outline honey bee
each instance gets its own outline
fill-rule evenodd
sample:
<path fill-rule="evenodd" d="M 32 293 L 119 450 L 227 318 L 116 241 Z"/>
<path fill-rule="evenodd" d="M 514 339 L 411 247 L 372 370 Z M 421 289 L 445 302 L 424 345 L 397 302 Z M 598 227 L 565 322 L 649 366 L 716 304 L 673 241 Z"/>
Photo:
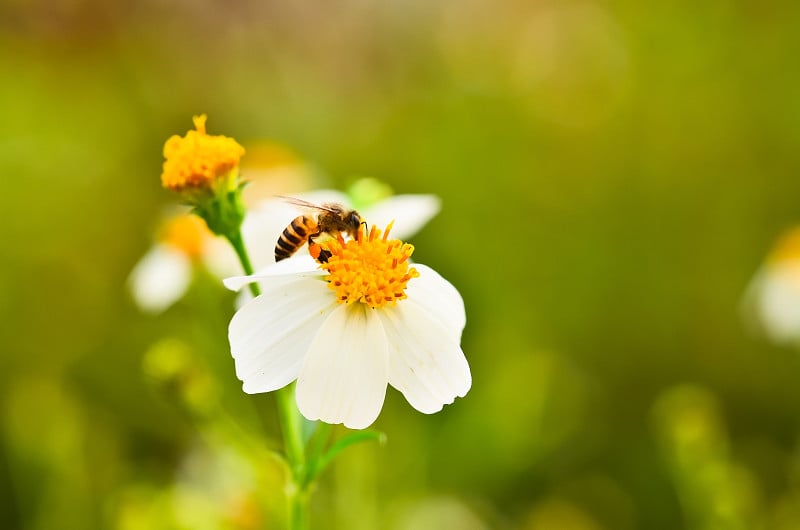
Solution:
<path fill-rule="evenodd" d="M 306 243 L 311 247 L 317 238 L 324 234 L 335 236 L 343 232 L 355 238 L 360 225 L 364 222 L 358 212 L 346 209 L 343 205 L 335 203 L 328 203 L 317 205 L 300 199 L 288 197 L 280 197 L 296 206 L 316 212 L 316 216 L 302 215 L 295 218 L 283 231 L 277 241 L 275 248 L 275 261 L 277 262 L 290 257 Z M 326 262 L 331 253 L 319 248 L 319 253 L 315 258 L 322 262 Z"/>

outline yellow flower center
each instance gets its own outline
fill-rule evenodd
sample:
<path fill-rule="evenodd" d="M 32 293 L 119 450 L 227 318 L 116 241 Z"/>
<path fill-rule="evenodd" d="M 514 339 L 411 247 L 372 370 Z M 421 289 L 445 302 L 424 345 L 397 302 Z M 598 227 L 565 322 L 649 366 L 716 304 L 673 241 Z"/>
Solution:
<path fill-rule="evenodd" d="M 213 236 L 202 219 L 194 215 L 186 214 L 177 216 L 168 220 L 163 226 L 160 231 L 159 236 L 160 241 L 181 251 L 193 258 L 197 258 L 201 255 L 206 241 Z"/>
<path fill-rule="evenodd" d="M 405 291 L 409 280 L 419 276 L 418 270 L 409 266 L 408 260 L 414 250 L 413 245 L 388 237 L 392 224 L 390 223 L 381 237 L 381 230 L 373 226 L 367 237 L 360 228 L 356 238 L 345 242 L 341 235 L 336 239 L 322 244 L 330 254 L 326 263 L 321 263 L 321 267 L 330 273 L 324 278 L 329 282 L 328 286 L 336 293 L 337 302 L 348 304 L 355 302 L 361 302 L 372 308 L 382 307 L 387 304 L 394 305 L 399 300 L 407 298 Z"/>
<path fill-rule="evenodd" d="M 188 188 L 197 189 L 217 189 L 220 181 L 225 181 L 226 185 L 233 185 L 240 159 L 244 153 L 244 148 L 231 138 L 220 135 L 214 136 L 206 134 L 206 115 L 193 117 L 196 130 L 191 130 L 183 137 L 174 135 L 165 142 L 164 149 L 165 160 L 161 178 L 164 187 L 180 192 Z"/>

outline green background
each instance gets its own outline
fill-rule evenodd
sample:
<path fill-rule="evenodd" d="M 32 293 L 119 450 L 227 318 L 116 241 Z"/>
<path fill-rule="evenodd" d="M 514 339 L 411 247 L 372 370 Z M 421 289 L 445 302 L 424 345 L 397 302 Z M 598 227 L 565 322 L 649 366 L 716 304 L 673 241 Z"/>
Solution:
<path fill-rule="evenodd" d="M 315 528 L 685 529 L 787 529 L 800 527 L 800 356 L 748 333 L 739 313 L 740 297 L 777 236 L 800 218 L 800 69 L 800 4 L 793 2 L 466 1 L 450 2 L 351 0 L 343 2 L 136 2 L 13 0 L 0 6 L 0 158 L 4 171 L 0 207 L 0 512 L 6 528 L 201 528 L 190 516 L 207 509 L 206 528 L 278 528 L 282 519 L 281 468 L 237 445 L 241 429 L 272 449 L 280 446 L 272 396 L 241 394 L 225 339 L 234 296 L 202 273 L 185 299 L 157 318 L 139 313 L 124 286 L 129 271 L 148 248 L 162 208 L 177 200 L 159 184 L 164 139 L 190 129 L 192 114 L 209 113 L 209 132 L 251 142 L 265 137 L 284 143 L 329 175 L 325 185 L 345 188 L 356 174 L 376 176 L 401 193 L 435 193 L 443 199 L 443 212 L 413 239 L 416 261 L 433 266 L 460 289 L 469 317 L 462 343 L 475 379 L 469 395 L 432 417 L 417 413 L 392 389 L 377 424 L 389 443 L 353 448 L 324 476 L 312 508 Z M 159 379 L 146 362 L 164 351 L 183 360 L 178 377 Z M 255 515 L 239 518 L 230 491 Z"/>

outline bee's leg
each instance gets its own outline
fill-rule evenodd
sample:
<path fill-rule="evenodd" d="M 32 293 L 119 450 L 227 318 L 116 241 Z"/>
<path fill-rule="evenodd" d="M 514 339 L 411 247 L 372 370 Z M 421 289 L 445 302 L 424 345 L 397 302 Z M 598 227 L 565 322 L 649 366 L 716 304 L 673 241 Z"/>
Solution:
<path fill-rule="evenodd" d="M 315 243 L 311 243 L 309 247 L 309 252 L 312 257 L 316 260 L 321 263 L 327 263 L 329 258 L 333 254 L 327 250 L 322 248 L 319 244 Z"/>
<path fill-rule="evenodd" d="M 321 232 L 316 232 L 318 233 L 313 234 L 308 237 L 308 246 L 310 255 L 316 260 L 321 263 L 327 263 L 328 259 L 332 254 L 329 251 L 322 248 L 321 245 L 317 244 L 313 239 L 321 234 Z"/>

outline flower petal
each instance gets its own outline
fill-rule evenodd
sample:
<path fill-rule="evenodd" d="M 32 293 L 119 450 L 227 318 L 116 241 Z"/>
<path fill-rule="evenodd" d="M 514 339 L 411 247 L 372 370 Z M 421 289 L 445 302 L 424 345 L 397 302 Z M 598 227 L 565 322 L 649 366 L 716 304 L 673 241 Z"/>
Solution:
<path fill-rule="evenodd" d="M 275 276 L 261 282 L 263 293 L 245 305 L 234 315 L 229 327 L 229 338 L 232 354 L 235 360 L 236 375 L 244 383 L 243 388 L 246 393 L 268 392 L 285 386 L 296 378 L 302 365 L 304 357 L 317 331 L 336 304 L 324 282 L 305 277 L 289 276 Z"/>
<path fill-rule="evenodd" d="M 152 313 L 160 313 L 169 307 L 184 295 L 190 283 L 192 276 L 192 266 L 190 258 L 184 253 L 168 245 L 158 244 L 148 251 L 135 266 L 128 279 L 128 284 L 135 302 L 142 310 Z"/>
<path fill-rule="evenodd" d="M 319 264 L 309 255 L 298 256 L 287 259 L 267 267 L 251 275 L 243 276 L 236 276 L 224 279 L 223 284 L 230 290 L 237 291 L 246 285 L 264 280 L 271 277 L 282 276 L 290 276 L 317 277 L 325 275 L 326 271 L 320 269 Z"/>
<path fill-rule="evenodd" d="M 760 271 L 749 288 L 746 298 L 750 299 L 760 324 L 767 336 L 777 344 L 792 344 L 800 340 L 800 260 L 788 260 L 775 264 L 771 264 Z"/>
<path fill-rule="evenodd" d="M 441 210 L 441 201 L 436 195 L 410 194 L 392 196 L 360 212 L 362 216 L 370 225 L 374 224 L 382 229 L 391 221 L 396 221 L 391 232 L 391 237 L 404 240 L 416 233 Z"/>
<path fill-rule="evenodd" d="M 466 323 L 466 314 L 463 300 L 460 294 L 454 286 L 440 275 L 436 271 L 425 265 L 415 263 L 414 266 L 421 275 L 409 281 L 406 291 L 408 298 L 402 304 L 411 303 L 420 307 L 430 314 L 450 331 L 456 342 L 460 343 L 462 333 Z"/>
<path fill-rule="evenodd" d="M 334 310 L 320 328 L 309 349 L 298 380 L 296 392 L 298 408 L 306 418 L 334 424 L 343 423 L 347 428 L 364 429 L 375 421 L 383 405 L 388 378 L 387 343 L 385 334 L 375 311 L 359 303 L 349 305 L 341 305 Z"/>
<path fill-rule="evenodd" d="M 281 233 L 297 215 L 285 202 L 278 199 L 269 199 L 261 202 L 249 210 L 242 225 L 242 236 L 246 246 L 249 250 L 251 262 L 256 270 L 263 268 L 275 263 L 274 250 L 276 243 Z"/>
<path fill-rule="evenodd" d="M 456 397 L 464 397 L 471 387 L 471 375 L 469 366 L 458 342 L 454 340 L 448 330 L 420 306 L 409 304 L 405 300 L 400 302 L 394 307 L 387 308 L 379 313 L 389 343 L 389 383 L 400 391 L 415 409 L 428 414 L 440 411 L 444 405 L 452 403 Z"/>

